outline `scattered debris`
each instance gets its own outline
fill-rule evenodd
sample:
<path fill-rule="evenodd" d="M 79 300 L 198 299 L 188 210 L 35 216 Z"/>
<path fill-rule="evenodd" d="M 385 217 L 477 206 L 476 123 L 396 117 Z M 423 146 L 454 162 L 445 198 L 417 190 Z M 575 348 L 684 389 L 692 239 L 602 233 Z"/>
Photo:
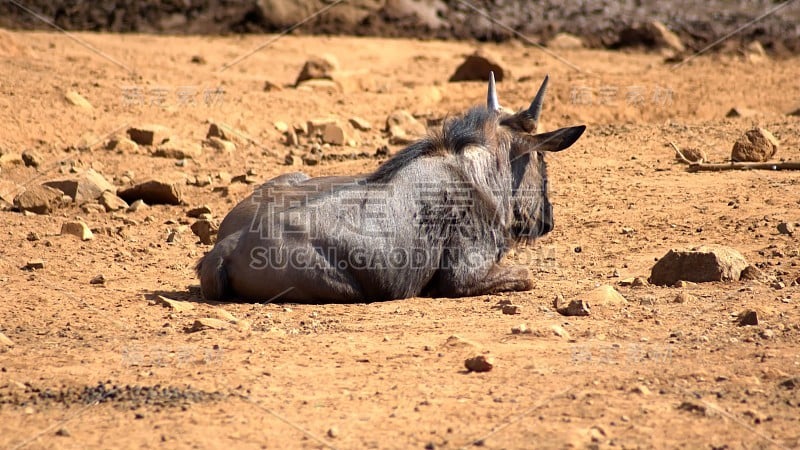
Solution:
<path fill-rule="evenodd" d="M 731 160 L 734 162 L 764 162 L 768 161 L 778 152 L 779 142 L 768 130 L 761 128 L 756 128 L 748 131 L 743 135 L 734 143 L 731 154 Z"/>
<path fill-rule="evenodd" d="M 90 240 L 94 238 L 93 234 L 87 224 L 81 221 L 63 222 L 61 229 L 61 235 L 70 235 L 75 236 L 84 241 Z"/>
<path fill-rule="evenodd" d="M 509 72 L 504 69 L 504 65 L 500 59 L 493 55 L 491 55 L 484 50 L 478 50 L 472 54 L 467 56 L 449 79 L 450 82 L 469 81 L 488 81 L 490 76 L 490 72 L 494 72 L 495 80 L 499 82 L 503 81 L 505 77 L 510 77 Z"/>
<path fill-rule="evenodd" d="M 488 357 L 484 355 L 479 355 L 474 357 L 466 359 L 464 363 L 467 370 L 471 372 L 486 372 L 491 371 L 494 367 L 495 363 L 494 358 L 490 356 Z"/>
<path fill-rule="evenodd" d="M 729 281 L 739 280 L 741 273 L 748 264 L 742 255 L 735 249 L 724 246 L 703 246 L 687 250 L 671 250 L 653 266 L 649 280 L 653 285 L 670 286 L 681 280 L 696 282 Z"/>

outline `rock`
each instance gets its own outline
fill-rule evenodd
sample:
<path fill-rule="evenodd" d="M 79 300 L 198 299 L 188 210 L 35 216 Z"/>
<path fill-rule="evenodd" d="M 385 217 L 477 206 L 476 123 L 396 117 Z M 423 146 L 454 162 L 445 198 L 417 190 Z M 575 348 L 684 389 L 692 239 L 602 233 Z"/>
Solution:
<path fill-rule="evenodd" d="M 681 150 L 681 154 L 690 162 L 695 163 L 701 163 L 708 160 L 707 154 L 702 149 L 694 148 L 686 148 Z M 680 159 L 678 155 L 676 153 L 676 159 Z"/>
<path fill-rule="evenodd" d="M 755 128 L 744 133 L 733 145 L 731 156 L 731 160 L 737 162 L 765 162 L 771 159 L 777 153 L 779 145 L 779 141 L 768 131 L 762 128 Z"/>
<path fill-rule="evenodd" d="M 223 320 L 214 318 L 200 318 L 196 319 L 192 326 L 188 328 L 187 332 L 196 332 L 209 329 L 222 330 L 229 328 L 229 323 Z"/>
<path fill-rule="evenodd" d="M 187 211 L 186 216 L 192 218 L 197 218 L 204 214 L 211 214 L 211 210 L 209 206 L 205 205 L 201 205 L 203 206 L 196 207 L 191 209 Z"/>
<path fill-rule="evenodd" d="M 521 324 L 516 326 L 512 327 L 511 332 L 513 334 L 531 334 L 532 330 L 525 324 Z"/>
<path fill-rule="evenodd" d="M 194 305 L 190 302 L 175 300 L 159 295 L 157 297 L 157 303 L 174 311 L 179 313 L 195 309 Z"/>
<path fill-rule="evenodd" d="M 62 191 L 48 186 L 43 185 L 41 186 L 34 186 L 24 191 L 15 198 L 13 203 L 19 210 L 32 212 L 38 214 L 49 214 L 54 210 L 64 204 L 64 195 Z"/>
<path fill-rule="evenodd" d="M 643 385 L 638 385 L 632 389 L 632 392 L 639 394 L 643 396 L 647 396 L 651 395 L 652 392 L 647 386 Z"/>
<path fill-rule="evenodd" d="M 349 123 L 357 130 L 366 132 L 371 130 L 371 124 L 367 120 L 357 116 L 354 116 L 348 119 Z"/>
<path fill-rule="evenodd" d="M 236 149 L 236 145 L 230 141 L 224 140 L 218 137 L 210 137 L 204 141 L 204 145 L 217 151 L 226 153 L 230 154 L 234 153 Z"/>
<path fill-rule="evenodd" d="M 390 136 L 390 143 L 397 145 L 405 145 L 415 141 L 425 135 L 426 129 L 424 125 L 418 121 L 408 112 L 404 110 L 398 110 L 389 115 L 386 120 L 386 131 L 388 131 Z"/>
<path fill-rule="evenodd" d="M 699 299 L 695 296 L 686 292 L 682 291 L 675 296 L 674 300 L 673 298 L 673 303 L 688 304 L 696 304 Z"/>
<path fill-rule="evenodd" d="M 289 130 L 289 125 L 285 122 L 281 121 L 277 121 L 273 124 L 275 128 L 279 132 L 283 133 Z"/>
<path fill-rule="evenodd" d="M 559 294 L 556 297 L 554 301 L 554 306 L 557 312 L 565 316 L 588 316 L 590 313 L 590 307 L 588 303 L 583 300 L 576 300 L 566 301 L 563 296 Z"/>
<path fill-rule="evenodd" d="M 444 345 L 447 347 L 456 348 L 461 347 L 465 347 L 476 348 L 481 347 L 476 343 L 457 335 L 450 335 L 446 340 Z"/>
<path fill-rule="evenodd" d="M 72 435 L 71 434 L 67 428 L 61 427 L 55 433 L 56 436 L 63 437 L 69 437 Z"/>
<path fill-rule="evenodd" d="M 686 49 L 679 37 L 662 23 L 656 20 L 653 20 L 644 25 L 644 29 L 653 39 L 655 46 L 662 48 L 666 48 L 678 52 L 682 52 Z"/>
<path fill-rule="evenodd" d="M 648 280 L 642 277 L 635 277 L 631 283 L 631 287 L 645 287 L 649 285 Z"/>
<path fill-rule="evenodd" d="M 85 110 L 91 110 L 94 108 L 89 101 L 84 97 L 76 91 L 70 90 L 65 93 L 65 99 L 71 104 Z"/>
<path fill-rule="evenodd" d="M 315 119 L 308 121 L 308 134 L 311 136 L 317 136 L 321 139 L 323 143 L 327 143 L 333 145 L 344 145 L 347 140 L 347 137 L 344 129 L 337 119 L 333 118 L 324 118 L 320 119 Z"/>
<path fill-rule="evenodd" d="M 563 32 L 559 32 L 547 42 L 546 47 L 559 50 L 570 50 L 584 48 L 584 43 L 580 38 L 571 34 Z"/>
<path fill-rule="evenodd" d="M 755 326 L 759 324 L 759 319 L 757 311 L 753 310 L 746 310 L 739 314 L 738 320 L 737 322 L 739 326 Z"/>
<path fill-rule="evenodd" d="M 212 122 L 209 126 L 206 136 L 207 140 L 215 137 L 221 139 L 225 141 L 233 141 L 233 135 L 228 130 L 225 126 Z"/>
<path fill-rule="evenodd" d="M 265 80 L 262 90 L 265 92 L 282 91 L 282 88 L 277 84 L 269 80 Z"/>
<path fill-rule="evenodd" d="M 132 140 L 125 137 L 118 137 L 109 140 L 104 147 L 108 150 L 112 150 L 116 151 L 121 154 L 133 154 L 138 152 L 139 148 L 138 144 Z"/>
<path fill-rule="evenodd" d="M 9 152 L 4 153 L 0 149 L 0 168 L 5 168 L 15 166 L 24 166 L 24 161 L 21 155 L 17 153 Z"/>
<path fill-rule="evenodd" d="M 326 79 L 331 80 L 334 78 L 334 74 L 339 68 L 339 63 L 335 56 L 328 54 L 322 54 L 324 55 L 310 57 L 304 64 L 295 82 L 295 86 L 299 85 L 303 81 L 315 79 Z"/>
<path fill-rule="evenodd" d="M 800 106 L 798 106 L 791 110 L 792 111 L 787 112 L 787 115 L 791 116 L 800 117 Z"/>
<path fill-rule="evenodd" d="M 182 182 L 175 181 L 171 182 L 166 180 L 156 179 L 152 179 L 144 182 L 118 192 L 119 197 L 129 203 L 142 200 L 148 204 L 171 204 L 176 205 L 181 204 L 183 195 L 181 186 Z"/>
<path fill-rule="evenodd" d="M 194 142 L 186 142 L 176 137 L 170 137 L 157 146 L 151 155 L 158 157 L 181 160 L 186 159 L 192 159 L 198 157 L 202 154 L 202 149 L 200 145 Z"/>
<path fill-rule="evenodd" d="M 500 83 L 505 77 L 510 75 L 500 60 L 483 50 L 479 50 L 474 53 L 466 57 L 466 58 L 449 79 L 450 82 L 469 81 L 488 81 L 490 72 L 494 72 L 495 80 Z"/>
<path fill-rule="evenodd" d="M 89 169 L 73 177 L 47 181 L 44 185 L 60 190 L 78 204 L 82 204 L 88 202 L 93 202 L 101 197 L 105 191 L 116 192 L 117 188 L 100 174 L 93 169 Z"/>
<path fill-rule="evenodd" d="M 339 435 L 339 431 L 337 427 L 335 426 L 333 426 L 329 428 L 327 432 L 328 437 L 333 438 L 337 438 Z"/>
<path fill-rule="evenodd" d="M 101 214 L 106 212 L 105 207 L 98 203 L 91 202 L 89 203 L 85 203 L 80 206 L 81 210 L 88 214 L 92 214 L 94 213 Z"/>
<path fill-rule="evenodd" d="M 550 328 L 555 335 L 561 338 L 568 340 L 570 339 L 570 335 L 562 326 L 555 324 L 550 326 Z"/>
<path fill-rule="evenodd" d="M 134 213 L 149 208 L 149 207 L 144 201 L 140 199 L 135 201 L 128 207 L 126 211 L 130 213 Z"/>
<path fill-rule="evenodd" d="M 23 269 L 28 270 L 39 270 L 44 268 L 45 264 L 43 260 L 39 259 L 35 259 L 27 262 Z"/>
<path fill-rule="evenodd" d="M 383 7 L 378 13 L 392 22 L 398 22 L 413 23 L 419 26 L 423 26 L 432 31 L 449 26 L 447 22 L 440 17 L 447 12 L 447 6 L 440 0 L 429 1 L 401 0 L 386 0 Z"/>
<path fill-rule="evenodd" d="M 191 225 L 191 229 L 194 234 L 199 237 L 202 244 L 209 245 L 213 244 L 219 228 L 215 222 L 201 219 L 196 221 Z"/>
<path fill-rule="evenodd" d="M 43 164 L 44 160 L 41 155 L 34 151 L 24 151 L 21 156 L 23 162 L 26 167 L 35 167 L 33 168 L 39 167 Z"/>
<path fill-rule="evenodd" d="M 307 80 L 300 83 L 296 86 L 297 90 L 316 92 L 322 92 L 330 94 L 337 94 L 343 92 L 343 88 L 339 82 L 333 80 L 321 79 L 315 79 L 311 80 Z"/>
<path fill-rule="evenodd" d="M 744 117 L 742 118 L 752 117 L 756 116 L 760 114 L 757 110 L 751 109 L 749 108 L 736 106 L 732 108 L 727 112 L 725 116 L 729 118 L 733 118 Z"/>
<path fill-rule="evenodd" d="M 94 237 L 92 232 L 86 223 L 79 221 L 74 221 L 70 222 L 66 222 L 62 224 L 60 235 L 70 235 L 75 236 L 84 241 L 90 240 Z"/>
<path fill-rule="evenodd" d="M 768 57 L 767 53 L 762 45 L 759 41 L 752 41 L 745 47 L 744 51 L 746 60 L 752 63 L 762 63 L 769 58 Z"/>
<path fill-rule="evenodd" d="M 611 285 L 602 285 L 586 293 L 581 295 L 578 299 L 583 301 L 592 306 L 614 306 L 627 304 L 627 300 L 617 291 Z"/>
<path fill-rule="evenodd" d="M 471 372 L 487 372 L 493 369 L 495 364 L 494 359 L 490 356 L 479 355 L 474 357 L 466 359 L 464 363 L 467 370 Z"/>
<path fill-rule="evenodd" d="M 502 306 L 502 313 L 508 315 L 516 315 L 521 314 L 521 310 L 522 310 L 521 306 L 517 305 L 509 304 L 507 304 Z"/>
<path fill-rule="evenodd" d="M 764 275 L 762 271 L 757 267 L 752 265 L 749 265 L 743 269 L 740 275 L 740 280 L 745 281 L 759 281 L 764 279 Z"/>
<path fill-rule="evenodd" d="M 6 202 L 9 205 L 13 204 L 15 196 L 17 195 L 17 193 L 22 191 L 22 186 L 19 185 L 9 180 L 4 179 L 0 178 L 0 203 Z"/>
<path fill-rule="evenodd" d="M 91 279 L 89 283 L 92 285 L 103 285 L 106 283 L 106 279 L 103 274 L 99 274 Z"/>
<path fill-rule="evenodd" d="M 14 346 L 14 342 L 4 334 L 0 332 L 0 345 L 8 347 Z"/>
<path fill-rule="evenodd" d="M 284 159 L 284 165 L 291 166 L 297 166 L 302 165 L 302 159 L 298 157 L 291 154 L 287 154 Z"/>
<path fill-rule="evenodd" d="M 128 203 L 110 191 L 104 191 L 98 199 L 98 203 L 103 206 L 106 212 L 110 212 L 114 211 L 125 210 L 129 208 Z"/>
<path fill-rule="evenodd" d="M 126 131 L 130 139 L 139 145 L 158 145 L 163 143 L 170 137 L 170 129 L 164 126 L 155 124 L 147 124 L 135 127 L 131 127 Z"/>
<path fill-rule="evenodd" d="M 294 129 L 288 129 L 284 134 L 284 141 L 285 145 L 290 146 L 298 146 L 300 143 L 298 136 Z"/>
<path fill-rule="evenodd" d="M 777 225 L 777 229 L 780 234 L 786 235 L 793 236 L 795 232 L 795 227 L 793 224 L 786 222 L 782 222 Z"/>
<path fill-rule="evenodd" d="M 742 255 L 735 249 L 724 246 L 702 246 L 688 250 L 671 250 L 653 266 L 649 281 L 653 284 L 664 286 L 674 285 L 678 281 L 707 282 L 718 281 L 732 281 L 739 280 L 741 273 L 748 264 Z"/>
<path fill-rule="evenodd" d="M 784 282 L 777 280 L 770 284 L 770 287 L 776 290 L 781 290 L 786 288 L 786 286 Z"/>

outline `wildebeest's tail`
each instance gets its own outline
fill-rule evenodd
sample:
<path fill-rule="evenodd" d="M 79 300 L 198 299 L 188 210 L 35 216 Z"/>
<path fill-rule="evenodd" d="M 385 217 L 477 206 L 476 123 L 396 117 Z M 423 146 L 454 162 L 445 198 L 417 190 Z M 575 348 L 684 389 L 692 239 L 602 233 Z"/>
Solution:
<path fill-rule="evenodd" d="M 211 301 L 221 301 L 233 295 L 231 291 L 226 266 L 227 260 L 230 254 L 234 249 L 238 237 L 238 233 L 227 237 L 222 242 L 218 242 L 211 251 L 199 260 L 195 268 L 197 274 L 200 280 L 202 293 L 205 299 Z"/>

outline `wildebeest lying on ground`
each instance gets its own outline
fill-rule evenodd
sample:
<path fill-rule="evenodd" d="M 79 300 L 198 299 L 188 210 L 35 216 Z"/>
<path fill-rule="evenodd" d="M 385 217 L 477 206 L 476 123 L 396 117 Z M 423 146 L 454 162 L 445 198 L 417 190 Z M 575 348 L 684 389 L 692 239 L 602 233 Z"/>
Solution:
<path fill-rule="evenodd" d="M 335 302 L 360 302 L 426 296 L 458 297 L 530 289 L 532 284 L 526 267 L 503 267 L 498 262 L 515 242 L 532 240 L 553 230 L 552 207 L 548 199 L 545 154 L 569 148 L 582 134 L 586 126 L 566 127 L 550 133 L 535 134 L 548 81 L 546 77 L 530 107 L 513 115 L 503 111 L 499 105 L 492 76 L 486 107 L 475 107 L 462 116 L 445 121 L 442 127 L 404 149 L 368 175 L 311 178 L 301 173 L 284 174 L 265 183 L 232 210 L 221 225 L 215 247 L 196 265 L 204 297 L 210 300 L 240 299 L 256 301 Z"/>

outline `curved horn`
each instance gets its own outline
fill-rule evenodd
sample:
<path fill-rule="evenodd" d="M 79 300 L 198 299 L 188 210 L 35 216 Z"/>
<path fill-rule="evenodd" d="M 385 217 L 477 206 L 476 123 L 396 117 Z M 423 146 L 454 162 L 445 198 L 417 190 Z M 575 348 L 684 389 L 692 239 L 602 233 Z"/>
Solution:
<path fill-rule="evenodd" d="M 496 92 L 495 79 L 493 71 L 490 71 L 489 78 L 488 90 L 487 99 L 487 108 L 494 111 L 499 111 L 500 107 Z"/>
<path fill-rule="evenodd" d="M 549 75 L 546 75 L 540 87 L 527 112 L 528 117 L 538 123 L 539 118 L 542 108 L 543 101 L 545 96 L 549 79 Z"/>

